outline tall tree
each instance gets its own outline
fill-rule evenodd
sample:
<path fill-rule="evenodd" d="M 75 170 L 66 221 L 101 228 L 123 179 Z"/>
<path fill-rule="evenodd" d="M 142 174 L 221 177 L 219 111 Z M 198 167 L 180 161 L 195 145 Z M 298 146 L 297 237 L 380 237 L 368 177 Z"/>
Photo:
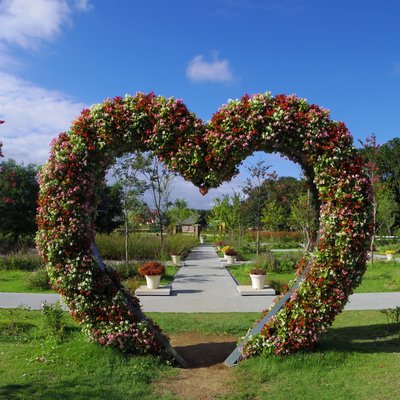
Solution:
<path fill-rule="evenodd" d="M 395 195 L 397 204 L 400 204 L 400 138 L 395 138 L 380 146 L 379 158 L 377 162 L 381 173 L 382 180 L 388 184 Z M 400 226 L 400 222 L 398 218 L 397 223 Z"/>
<path fill-rule="evenodd" d="M 243 192 L 248 195 L 250 200 L 248 203 L 251 208 L 252 214 L 253 215 L 257 234 L 256 237 L 256 253 L 259 254 L 260 248 L 260 234 L 262 227 L 262 211 L 267 201 L 269 200 L 268 193 L 265 189 L 264 181 L 269 180 L 276 180 L 277 176 L 276 172 L 269 172 L 271 165 L 266 165 L 264 159 L 251 166 L 246 168 L 251 176 L 245 180 L 245 184 L 243 188 Z"/>
<path fill-rule="evenodd" d="M 38 167 L 32 164 L 25 166 L 23 164 L 18 165 L 14 160 L 10 159 L 1 163 L 0 164 L 0 232 L 11 236 L 14 244 L 17 245 L 20 239 L 25 235 L 31 235 L 35 233 L 37 228 L 35 219 L 36 215 L 37 199 L 39 187 L 36 178 Z"/>
<path fill-rule="evenodd" d="M 291 202 L 290 219 L 291 224 L 292 228 L 296 230 L 301 232 L 305 246 L 305 251 L 311 250 L 313 244 L 314 244 L 318 227 L 318 219 L 316 216 L 316 211 L 313 206 L 310 189 L 306 193 L 302 192 L 299 192 L 298 196 L 295 200 Z"/>
<path fill-rule="evenodd" d="M 285 214 L 285 210 L 282 204 L 273 199 L 271 199 L 266 202 L 264 207 L 262 211 L 262 221 L 267 229 L 271 231 L 279 230 L 285 222 L 286 217 Z"/>
<path fill-rule="evenodd" d="M 214 199 L 214 205 L 211 211 L 212 219 L 215 225 L 220 228 L 222 227 L 224 230 L 228 231 L 232 239 L 234 239 L 236 230 L 238 233 L 238 237 L 240 241 L 244 223 L 243 219 L 243 206 L 242 202 L 243 200 L 240 194 L 234 191 L 231 196 L 227 194 L 223 195 L 222 198 L 218 198 L 218 197 Z"/>
<path fill-rule="evenodd" d="M 381 151 L 380 147 L 377 143 L 375 134 L 370 135 L 372 136 L 367 137 L 366 142 L 360 141 L 363 147 L 360 152 L 364 159 L 364 163 L 365 171 L 373 185 L 372 202 L 372 209 L 373 229 L 371 237 L 370 249 L 371 253 L 371 261 L 373 262 L 374 258 L 375 242 L 377 227 L 377 221 L 378 199 L 376 194 L 379 187 L 381 183 L 381 171 L 379 166 L 381 155 Z"/>
<path fill-rule="evenodd" d="M 124 220 L 125 240 L 125 263 L 128 264 L 129 260 L 129 210 L 139 203 L 141 198 L 148 187 L 147 183 L 142 179 L 139 178 L 137 169 L 135 165 L 135 161 L 138 156 L 137 154 L 126 154 L 118 160 L 113 169 L 113 174 L 121 191 L 122 197 L 122 204 Z"/>
<path fill-rule="evenodd" d="M 166 222 L 166 214 L 171 204 L 170 201 L 171 188 L 173 180 L 175 176 L 173 172 L 169 170 L 161 163 L 157 157 L 150 153 L 145 154 L 137 154 L 134 165 L 134 168 L 141 173 L 147 183 L 147 187 L 150 191 L 154 207 L 158 217 L 158 224 L 160 232 L 160 239 L 161 247 L 163 247 L 164 230 L 164 226 Z"/>
<path fill-rule="evenodd" d="M 376 190 L 375 194 L 377 201 L 377 213 L 376 217 L 377 229 L 378 234 L 383 235 L 392 235 L 392 229 L 395 224 L 399 209 L 399 206 L 396 201 L 395 196 L 390 187 L 385 184 L 381 184 Z"/>

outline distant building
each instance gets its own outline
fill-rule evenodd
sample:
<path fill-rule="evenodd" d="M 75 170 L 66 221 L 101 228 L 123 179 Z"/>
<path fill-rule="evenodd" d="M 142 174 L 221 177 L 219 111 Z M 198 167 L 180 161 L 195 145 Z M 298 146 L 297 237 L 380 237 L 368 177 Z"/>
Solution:
<path fill-rule="evenodd" d="M 175 233 L 185 233 L 194 234 L 200 232 L 201 232 L 201 230 L 207 226 L 207 222 L 206 222 L 205 218 L 198 215 L 196 215 L 188 218 L 183 221 L 181 225 L 179 225 L 175 226 Z"/>

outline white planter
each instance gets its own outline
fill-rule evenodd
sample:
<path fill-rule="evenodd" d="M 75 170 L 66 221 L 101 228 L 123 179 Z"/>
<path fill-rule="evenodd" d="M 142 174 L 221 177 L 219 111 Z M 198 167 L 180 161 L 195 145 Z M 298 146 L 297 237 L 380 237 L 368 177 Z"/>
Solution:
<path fill-rule="evenodd" d="M 206 238 L 204 237 L 200 237 L 200 242 L 201 244 L 205 244 L 206 242 Z"/>
<path fill-rule="evenodd" d="M 151 276 L 145 275 L 147 287 L 149 289 L 156 289 L 159 287 L 161 275 L 153 275 Z"/>
<path fill-rule="evenodd" d="M 386 254 L 387 260 L 389 261 L 393 261 L 394 257 L 394 255 L 392 254 Z"/>
<path fill-rule="evenodd" d="M 172 263 L 173 261 L 174 265 L 177 265 L 180 261 L 180 256 L 178 255 L 172 255 L 171 257 L 172 259 Z"/>
<path fill-rule="evenodd" d="M 266 275 L 254 275 L 250 274 L 251 279 L 252 283 L 252 288 L 257 290 L 262 289 L 264 288 L 266 280 Z"/>
<path fill-rule="evenodd" d="M 226 257 L 228 264 L 234 264 L 236 261 L 236 256 L 232 256 L 228 255 Z"/>
<path fill-rule="evenodd" d="M 224 259 L 227 260 L 228 256 L 224 253 Z"/>

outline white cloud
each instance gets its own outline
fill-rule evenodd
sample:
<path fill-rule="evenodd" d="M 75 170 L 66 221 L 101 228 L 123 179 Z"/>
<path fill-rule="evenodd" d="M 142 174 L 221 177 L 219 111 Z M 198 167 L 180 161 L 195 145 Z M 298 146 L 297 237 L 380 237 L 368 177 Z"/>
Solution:
<path fill-rule="evenodd" d="M 41 164 L 48 159 L 50 141 L 62 131 L 68 130 L 73 119 L 78 115 L 85 105 L 74 100 L 62 93 L 41 88 L 7 73 L 0 72 L 0 119 L 6 121 L 0 128 L 0 139 L 3 143 L 3 153 L 6 158 L 13 158 L 20 162 Z"/>
<path fill-rule="evenodd" d="M 190 61 L 187 67 L 186 72 L 187 77 L 191 80 L 195 82 L 204 82 L 225 83 L 233 81 L 234 77 L 232 72 L 230 68 L 230 63 L 228 59 L 219 60 L 216 56 L 213 61 L 206 61 L 203 55 L 197 55 Z"/>
<path fill-rule="evenodd" d="M 62 25 L 68 22 L 71 10 L 68 4 L 65 0 L 36 0 L 32 1 L 20 0 L 3 0 L 0 4 L 0 40 L 9 44 L 18 46 L 27 49 L 35 49 L 39 43 L 45 40 L 50 40 L 57 36 L 61 29 Z"/>
<path fill-rule="evenodd" d="M 3 153 L 6 158 L 13 158 L 20 162 L 28 163 L 32 162 L 40 164 L 48 159 L 49 145 L 51 139 L 57 136 L 59 132 L 67 130 L 73 120 L 85 105 L 59 92 L 45 89 L 19 78 L 14 74 L 5 71 L 20 69 L 21 63 L 13 54 L 13 48 L 18 47 L 28 50 L 37 50 L 43 42 L 54 40 L 61 32 L 64 27 L 71 23 L 71 17 L 74 11 L 88 11 L 92 8 L 88 0 L 0 0 L 0 119 L 5 120 L 5 124 L 1 125 L 0 134 L 0 139 L 3 143 Z"/>

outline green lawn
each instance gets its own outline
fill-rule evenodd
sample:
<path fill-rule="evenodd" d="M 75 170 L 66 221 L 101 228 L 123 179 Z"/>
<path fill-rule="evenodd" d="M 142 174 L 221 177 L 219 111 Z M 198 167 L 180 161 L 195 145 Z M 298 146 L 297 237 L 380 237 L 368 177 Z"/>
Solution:
<path fill-rule="evenodd" d="M 53 290 L 47 290 L 31 288 L 27 286 L 26 281 L 28 277 L 32 272 L 28 271 L 14 270 L 0 270 L 0 292 L 7 292 L 30 293 L 53 293 Z M 174 276 L 177 270 L 177 267 L 173 265 L 166 266 L 166 272 L 160 281 L 161 285 L 166 285 L 172 282 Z M 139 286 L 145 284 L 145 279 L 141 277 L 136 277 L 134 281 L 129 286 L 130 290 L 135 290 Z"/>
<path fill-rule="evenodd" d="M 66 315 L 67 335 L 62 343 L 43 337 L 41 329 L 41 316 L 39 312 L 18 310 L 0 310 L 0 399 L 7 399 L 146 399 L 158 399 L 171 400 L 175 398 L 171 393 L 161 396 L 156 392 L 158 378 L 171 379 L 171 386 L 180 382 L 172 379 L 180 373 L 179 369 L 161 364 L 153 357 L 124 357 L 113 351 L 106 350 L 86 341 L 70 318 Z M 389 327 L 384 315 L 378 311 L 348 311 L 339 316 L 332 327 L 313 353 L 299 354 L 286 358 L 257 358 L 245 361 L 234 369 L 234 379 L 226 384 L 235 388 L 236 396 L 221 396 L 220 399 L 232 400 L 257 399 L 351 399 L 398 399 L 398 374 L 400 363 L 400 324 Z M 150 313 L 151 317 L 169 334 L 197 331 L 206 334 L 231 334 L 237 337 L 243 336 L 258 315 L 253 313 L 201 314 L 168 314 Z"/>
<path fill-rule="evenodd" d="M 396 262 L 376 261 L 372 264 L 369 264 L 360 287 L 356 288 L 356 293 L 383 292 L 387 292 L 400 291 L 400 263 Z M 27 293 L 42 292 L 51 293 L 51 291 L 45 291 L 38 289 L 29 288 L 26 284 L 26 278 L 32 273 L 28 271 L 12 270 L 2 270 L 0 273 L 0 292 L 14 292 Z M 295 278 L 294 273 L 288 272 L 279 273 L 275 272 L 267 272 L 267 284 L 271 284 L 274 288 L 279 290 L 280 287 L 291 279 Z M 228 268 L 239 284 L 247 285 L 251 284 L 250 278 L 248 272 L 251 266 L 247 265 L 233 265 Z M 166 267 L 166 273 L 161 282 L 162 285 L 170 284 L 178 268 L 171 265 Z M 144 278 L 137 278 L 135 282 L 129 287 L 133 290 L 139 286 L 145 284 Z"/>
<path fill-rule="evenodd" d="M 0 292 L 6 292 L 29 293 L 53 293 L 53 290 L 43 290 L 39 289 L 31 288 L 26 285 L 26 281 L 29 275 L 33 273 L 29 271 L 15 270 L 0 270 Z"/>
<path fill-rule="evenodd" d="M 373 264 L 369 263 L 367 270 L 363 278 L 361 285 L 357 288 L 356 292 L 362 293 L 377 292 L 387 292 L 400 291 L 400 262 L 376 261 L 375 260 Z"/>
<path fill-rule="evenodd" d="M 375 261 L 373 264 L 369 263 L 361 284 L 355 291 L 357 293 L 385 292 L 391 292 L 400 291 L 400 262 Z M 250 265 L 235 265 L 227 267 L 239 284 L 246 285 L 250 285 L 251 281 L 249 275 Z M 288 272 L 279 273 L 275 272 L 267 272 L 267 284 L 271 284 L 276 289 L 283 284 L 295 278 L 295 274 Z"/>

